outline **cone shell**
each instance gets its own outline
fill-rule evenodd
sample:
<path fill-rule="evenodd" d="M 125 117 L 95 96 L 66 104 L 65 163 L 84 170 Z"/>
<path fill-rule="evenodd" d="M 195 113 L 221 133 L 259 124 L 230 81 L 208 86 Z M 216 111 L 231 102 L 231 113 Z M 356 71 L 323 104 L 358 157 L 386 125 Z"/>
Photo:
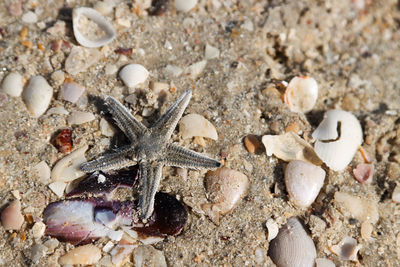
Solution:
<path fill-rule="evenodd" d="M 336 171 L 343 171 L 351 161 L 362 142 L 362 129 L 360 124 L 356 117 L 350 113 L 342 110 L 330 110 L 326 112 L 323 120 L 311 136 L 316 140 L 314 147 L 315 151 L 319 157 L 327 166 Z"/>
<path fill-rule="evenodd" d="M 295 217 L 291 217 L 284 226 L 282 226 L 276 238 L 271 241 L 269 248 L 268 254 L 274 263 L 279 267 L 314 267 L 316 256 L 316 249 L 311 237 L 307 233 L 300 221 Z"/>
<path fill-rule="evenodd" d="M 291 200 L 294 204 L 300 207 L 305 208 L 311 205 L 314 201 L 318 195 L 323 185 L 325 177 L 325 171 L 321 168 L 310 163 L 298 160 L 290 161 L 285 170 L 285 184 Z"/>

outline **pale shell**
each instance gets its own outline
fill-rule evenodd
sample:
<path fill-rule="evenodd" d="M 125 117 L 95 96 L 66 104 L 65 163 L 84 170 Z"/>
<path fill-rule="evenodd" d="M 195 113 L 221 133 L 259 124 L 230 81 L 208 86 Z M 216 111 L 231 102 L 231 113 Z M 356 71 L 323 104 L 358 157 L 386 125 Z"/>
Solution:
<path fill-rule="evenodd" d="M 149 73 L 147 69 L 143 66 L 139 64 L 129 64 L 125 66 L 124 66 L 119 73 L 119 76 L 124 83 L 127 87 L 133 88 L 142 83 L 146 81 L 149 75 Z"/>
<path fill-rule="evenodd" d="M 305 76 L 299 76 L 293 78 L 289 83 L 286 89 L 284 96 L 284 100 L 287 105 L 292 112 L 305 113 L 311 110 L 314 106 L 316 102 L 318 95 L 318 87 L 317 82 L 313 78 Z"/>
<path fill-rule="evenodd" d="M 216 129 L 212 123 L 206 119 L 202 115 L 196 114 L 188 114 L 181 119 L 179 123 L 179 131 L 183 139 L 191 138 L 197 136 L 209 138 L 214 140 L 218 140 L 218 135 Z"/>
<path fill-rule="evenodd" d="M 314 147 L 315 152 L 327 166 L 336 171 L 343 171 L 351 161 L 362 142 L 362 129 L 360 124 L 356 117 L 350 113 L 342 110 L 330 110 L 325 113 L 324 119 L 313 133 L 312 136 L 316 141 Z"/>
<path fill-rule="evenodd" d="M 68 117 L 68 123 L 71 125 L 77 124 L 77 125 L 92 121 L 93 119 L 94 121 L 95 117 L 93 114 L 94 113 L 78 111 L 73 111 Z"/>
<path fill-rule="evenodd" d="M 335 265 L 331 260 L 323 258 L 317 258 L 315 262 L 316 262 L 316 267 L 335 267 Z"/>
<path fill-rule="evenodd" d="M 198 0 L 175 0 L 175 6 L 176 10 L 184 12 L 188 12 L 189 11 L 197 5 Z"/>
<path fill-rule="evenodd" d="M 290 197 L 290 200 L 296 205 L 303 208 L 309 207 L 314 201 L 318 195 L 320 190 L 323 185 L 325 177 L 325 171 L 321 168 L 310 163 L 298 160 L 290 161 L 285 170 L 285 181 L 286 187 Z"/>
<path fill-rule="evenodd" d="M 73 23 L 73 30 L 75 38 L 80 45 L 87 47 L 94 48 L 103 46 L 113 41 L 117 34 L 110 22 L 105 18 L 97 11 L 94 9 L 85 7 L 74 8 L 72 16 L 74 18 L 72 19 Z M 83 15 L 93 22 L 96 23 L 101 30 L 104 31 L 104 35 L 100 37 L 95 39 L 91 39 L 86 36 L 81 31 L 80 26 L 80 20 Z"/>
<path fill-rule="evenodd" d="M 25 89 L 23 93 L 22 97 L 26 105 L 28 110 L 33 117 L 37 118 L 43 114 L 47 109 L 50 103 L 53 93 L 53 89 L 42 76 L 35 76 L 30 79 L 29 83 Z"/>
<path fill-rule="evenodd" d="M 10 72 L 3 80 L 1 86 L 0 92 L 2 92 L 7 94 L 13 97 L 17 97 L 21 95 L 23 88 L 23 78 L 19 73 L 15 72 Z"/>
<path fill-rule="evenodd" d="M 68 101 L 72 103 L 76 103 L 81 96 L 84 93 L 85 89 L 86 88 L 81 85 L 72 81 L 66 81 L 68 82 L 64 82 L 60 89 L 60 95 L 62 99 Z"/>
<path fill-rule="evenodd" d="M 362 245 L 357 245 L 357 240 L 351 237 L 347 236 L 340 242 L 340 243 L 331 247 L 331 251 L 337 255 L 343 260 L 357 261 L 357 254 Z"/>
<path fill-rule="evenodd" d="M 197 62 L 187 67 L 184 73 L 188 75 L 194 80 L 200 76 L 200 75 L 204 70 L 207 64 L 207 60 L 203 60 L 198 62 Z"/>
<path fill-rule="evenodd" d="M 58 181 L 65 182 L 74 180 L 86 174 L 80 170 L 80 165 L 84 162 L 86 162 L 85 153 L 89 146 L 85 145 L 84 146 L 72 152 L 57 162 L 53 168 L 51 173 L 51 177 L 53 181 Z"/>
<path fill-rule="evenodd" d="M 100 260 L 101 256 L 101 250 L 94 245 L 92 244 L 82 246 L 78 247 L 72 249 L 64 255 L 59 258 L 58 263 L 62 265 L 77 265 L 79 264 L 88 265 L 97 263 Z"/>
<path fill-rule="evenodd" d="M 99 60 L 102 56 L 101 52 L 97 49 L 87 48 L 78 46 L 74 46 L 71 50 L 71 51 L 65 62 L 65 69 L 69 74 L 74 75 L 84 71 Z"/>
<path fill-rule="evenodd" d="M 316 259 L 316 249 L 312 239 L 307 233 L 300 221 L 295 217 L 291 217 L 284 226 L 282 226 L 276 238 L 271 241 L 270 244 L 268 254 L 274 263 L 279 267 L 313 267 Z"/>
<path fill-rule="evenodd" d="M 1 213 L 1 223 L 5 230 L 19 230 L 24 222 L 24 218 L 21 212 L 21 205 L 20 200 L 16 199 L 4 209 Z"/>
<path fill-rule="evenodd" d="M 349 212 L 351 217 L 355 218 L 361 222 L 368 221 L 372 223 L 376 223 L 379 218 L 378 206 L 376 202 L 369 199 L 351 195 L 347 193 L 341 192 L 336 192 L 334 197 L 336 202 L 346 211 Z"/>

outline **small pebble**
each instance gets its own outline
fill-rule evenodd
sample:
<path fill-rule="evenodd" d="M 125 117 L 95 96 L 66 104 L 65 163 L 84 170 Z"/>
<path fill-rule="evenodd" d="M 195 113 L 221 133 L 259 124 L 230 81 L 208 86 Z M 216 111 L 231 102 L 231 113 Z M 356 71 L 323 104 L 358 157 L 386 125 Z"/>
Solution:
<path fill-rule="evenodd" d="M 105 67 L 105 74 L 108 75 L 113 75 L 118 71 L 118 67 L 115 65 L 111 64 L 107 64 Z"/>
<path fill-rule="evenodd" d="M 249 135 L 244 138 L 244 144 L 246 148 L 249 153 L 253 154 L 259 151 L 261 147 L 261 143 L 257 137 L 256 135 Z"/>
<path fill-rule="evenodd" d="M 114 265 L 119 266 L 123 263 L 126 258 L 130 256 L 134 248 L 138 246 L 136 245 L 124 245 L 118 244 L 111 250 L 110 254 L 112 257 L 112 262 Z M 139 266 L 141 265 L 137 265 L 135 266 Z"/>
<path fill-rule="evenodd" d="M 367 184 L 371 184 L 374 172 L 374 166 L 373 164 L 359 163 L 355 169 L 353 169 L 353 173 L 355 177 L 360 183 Z"/>
<path fill-rule="evenodd" d="M 101 256 L 101 250 L 94 245 L 90 244 L 82 246 L 76 247 L 72 249 L 64 255 L 60 257 L 58 263 L 62 265 L 76 265 L 80 264 L 85 265 L 95 264 L 96 263 L 100 260 Z"/>
<path fill-rule="evenodd" d="M 58 181 L 51 183 L 48 186 L 52 191 L 54 193 L 60 198 L 63 196 L 64 192 L 65 189 L 67 184 L 64 182 L 56 182 Z"/>
<path fill-rule="evenodd" d="M 204 70 L 206 66 L 207 62 L 207 60 L 202 60 L 187 67 L 184 73 L 188 75 L 194 80 L 200 76 L 200 75 Z"/>
<path fill-rule="evenodd" d="M 111 13 L 113 10 L 115 6 L 115 2 L 110 0 L 107 0 L 103 1 L 98 1 L 94 4 L 93 8 L 97 11 L 103 15 L 107 15 Z"/>
<path fill-rule="evenodd" d="M 15 17 L 18 17 L 22 15 L 22 0 L 15 0 L 8 6 L 8 10 L 11 15 Z"/>
<path fill-rule="evenodd" d="M 22 22 L 29 24 L 36 23 L 38 19 L 37 15 L 34 12 L 30 11 L 26 12 L 28 13 L 23 14 L 21 20 L 22 18 Z"/>
<path fill-rule="evenodd" d="M 194 8 L 197 4 L 198 0 L 175 0 L 175 6 L 176 10 L 183 12 L 187 12 Z"/>
<path fill-rule="evenodd" d="M 23 93 L 22 97 L 26 105 L 28 110 L 33 117 L 37 118 L 43 114 L 47 109 L 50 104 L 52 97 L 53 93 L 53 89 L 42 76 L 35 76 L 30 79 L 28 84 Z"/>
<path fill-rule="evenodd" d="M 51 78 L 55 85 L 59 86 L 60 85 L 64 82 L 65 78 L 65 73 L 62 71 L 60 70 L 56 70 L 58 71 L 54 71 L 51 75 Z"/>
<path fill-rule="evenodd" d="M 220 53 L 219 49 L 210 45 L 206 44 L 205 49 L 205 59 L 207 60 L 215 58 L 218 58 L 220 54 Z"/>
<path fill-rule="evenodd" d="M 368 221 L 366 221 L 361 224 L 361 228 L 360 233 L 361 233 L 361 237 L 366 240 L 370 238 L 373 230 L 373 225 Z"/>
<path fill-rule="evenodd" d="M 100 122 L 100 126 L 101 132 L 104 136 L 111 137 L 115 134 L 116 130 L 115 129 L 108 121 L 103 118 L 101 118 Z"/>
<path fill-rule="evenodd" d="M 119 73 L 119 76 L 126 86 L 131 88 L 135 87 L 140 84 L 145 82 L 148 78 L 149 74 L 148 70 L 143 66 L 139 64 L 131 64 L 124 66 Z"/>
<path fill-rule="evenodd" d="M 23 78 L 19 73 L 15 72 L 11 72 L 4 78 L 2 83 L 1 85 L 0 92 L 6 93 L 7 94 L 13 97 L 17 97 L 21 95 L 23 88 Z"/>
<path fill-rule="evenodd" d="M 51 253 L 58 247 L 60 242 L 56 239 L 54 238 L 52 238 L 43 243 L 48 249 L 49 252 Z"/>
<path fill-rule="evenodd" d="M 182 118 L 179 122 L 179 131 L 183 139 L 191 138 L 195 136 L 205 137 L 210 139 L 217 140 L 218 136 L 217 132 L 213 124 L 202 116 L 198 114 L 188 114 Z"/>
<path fill-rule="evenodd" d="M 135 264 L 135 266 L 152 266 L 163 267 L 167 267 L 167 263 L 166 262 L 165 257 L 162 251 L 158 250 L 151 246 L 139 246 L 134 250 L 133 255 L 133 261 Z"/>
<path fill-rule="evenodd" d="M 71 152 L 72 148 L 72 129 L 68 128 L 64 129 L 62 129 L 56 136 L 54 140 L 54 144 L 57 149 L 62 153 L 66 153 Z"/>
<path fill-rule="evenodd" d="M 74 124 L 78 125 L 86 123 L 91 121 L 95 119 L 95 116 L 92 114 L 94 113 L 78 111 L 74 111 L 69 115 L 67 120 L 70 125 L 74 125 Z"/>
<path fill-rule="evenodd" d="M 40 182 L 43 184 L 48 184 L 48 183 L 50 180 L 50 175 L 51 171 L 49 166 L 48 165 L 45 161 L 42 161 L 33 167 L 33 171 L 37 177 L 38 177 Z"/>
<path fill-rule="evenodd" d="M 37 222 L 33 225 L 32 230 L 32 234 L 35 239 L 37 239 L 41 238 L 44 234 L 46 227 L 46 225 L 42 222 Z"/>
<path fill-rule="evenodd" d="M 65 71 L 72 75 L 75 75 L 81 72 L 85 72 L 90 66 L 94 64 L 100 59 L 102 55 L 100 51 L 96 49 L 92 48 L 87 48 L 79 46 L 74 46 L 71 50 L 71 51 L 65 62 Z"/>
<path fill-rule="evenodd" d="M 36 244 L 31 247 L 31 251 L 30 258 L 33 263 L 37 264 L 41 258 L 43 258 L 48 250 L 48 248 L 42 244 Z"/>
<path fill-rule="evenodd" d="M 67 115 L 70 113 L 63 107 L 53 107 L 48 110 L 46 114 L 49 115 L 53 114 L 62 115 Z"/>
<path fill-rule="evenodd" d="M 66 79 L 62 85 L 60 89 L 60 95 L 61 99 L 68 101 L 75 104 L 84 92 L 85 91 L 85 87 L 75 82 L 74 82 L 70 79 Z"/>
<path fill-rule="evenodd" d="M 1 214 L 1 218 L 2 226 L 3 226 L 5 230 L 19 230 L 24 222 L 24 218 L 21 212 L 21 204 L 19 200 L 15 200 L 10 204 L 3 210 Z"/>

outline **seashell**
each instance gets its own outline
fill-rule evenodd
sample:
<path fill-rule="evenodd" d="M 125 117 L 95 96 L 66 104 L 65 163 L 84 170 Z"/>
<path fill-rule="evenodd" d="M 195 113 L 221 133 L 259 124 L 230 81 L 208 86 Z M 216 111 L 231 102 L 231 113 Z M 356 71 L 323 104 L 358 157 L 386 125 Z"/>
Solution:
<path fill-rule="evenodd" d="M 115 134 L 116 130 L 108 121 L 103 118 L 101 118 L 99 126 L 101 126 L 100 127 L 101 132 L 104 136 L 111 137 Z"/>
<path fill-rule="evenodd" d="M 400 202 L 400 186 L 398 185 L 397 184 L 392 194 L 392 200 L 395 202 Z"/>
<path fill-rule="evenodd" d="M 185 71 L 185 74 L 189 75 L 194 81 L 204 70 L 206 66 L 207 62 L 207 60 L 203 60 L 198 62 L 197 62 L 187 67 Z"/>
<path fill-rule="evenodd" d="M 344 170 L 351 161 L 362 142 L 362 131 L 360 123 L 355 116 L 348 112 L 341 110 L 330 110 L 325 113 L 323 120 L 311 136 L 316 140 L 314 147 L 316 153 L 327 166 L 336 171 Z"/>
<path fill-rule="evenodd" d="M 285 161 L 300 160 L 306 161 L 316 165 L 320 165 L 323 163 L 321 161 L 314 151 L 311 145 L 310 145 L 303 139 L 296 134 L 292 132 L 288 132 L 282 135 L 266 135 L 262 137 L 262 142 L 265 146 L 267 155 L 270 156 L 273 154 L 278 158 Z"/>
<path fill-rule="evenodd" d="M 71 152 L 72 148 L 72 129 L 68 128 L 64 129 L 62 129 L 56 136 L 54 139 L 54 144 L 57 149 L 62 153 L 66 153 Z"/>
<path fill-rule="evenodd" d="M 355 218 L 361 222 L 368 221 L 372 223 L 376 223 L 379 218 L 378 207 L 376 202 L 368 199 L 350 195 L 350 194 L 342 192 L 336 192 L 334 198 L 337 203 L 347 211 L 349 212 L 351 217 Z"/>
<path fill-rule="evenodd" d="M 119 76 L 126 86 L 131 88 L 135 87 L 140 84 L 145 82 L 148 78 L 149 74 L 148 70 L 143 66 L 139 64 L 128 64 L 121 69 L 119 73 Z"/>
<path fill-rule="evenodd" d="M 49 184 L 48 186 L 52 192 L 58 196 L 60 199 L 63 196 L 65 188 L 66 188 L 67 184 L 65 182 L 61 181 L 57 181 Z"/>
<path fill-rule="evenodd" d="M 84 71 L 99 60 L 102 56 L 101 52 L 96 49 L 87 48 L 78 46 L 74 46 L 71 50 L 71 51 L 65 62 L 65 69 L 69 74 L 74 75 Z"/>
<path fill-rule="evenodd" d="M 205 49 L 205 59 L 207 60 L 215 58 L 218 58 L 220 54 L 220 53 L 219 49 L 210 45 L 206 44 Z"/>
<path fill-rule="evenodd" d="M 46 227 L 46 225 L 42 222 L 37 222 L 33 225 L 32 230 L 32 234 L 35 239 L 39 239 L 40 238 L 44 235 Z"/>
<path fill-rule="evenodd" d="M 353 169 L 353 173 L 355 177 L 360 183 L 371 184 L 374 172 L 374 166 L 373 164 L 369 164 L 361 163 L 357 165 L 355 169 Z"/>
<path fill-rule="evenodd" d="M 218 135 L 216 130 L 212 123 L 199 114 L 188 114 L 182 118 L 179 122 L 179 131 L 183 139 L 191 138 L 197 136 L 209 138 L 214 140 L 218 140 Z"/>
<path fill-rule="evenodd" d="M 175 6 L 176 10 L 183 12 L 187 12 L 194 8 L 197 4 L 198 0 L 175 0 Z"/>
<path fill-rule="evenodd" d="M 316 266 L 317 267 L 335 267 L 335 265 L 331 260 L 323 258 L 318 258 L 315 260 Z"/>
<path fill-rule="evenodd" d="M 373 230 L 373 225 L 368 221 L 364 221 L 361 225 L 360 234 L 361 232 L 361 237 L 366 240 L 370 238 Z"/>
<path fill-rule="evenodd" d="M 62 85 L 60 89 L 60 95 L 61 99 L 68 101 L 72 103 L 76 103 L 81 96 L 84 92 L 85 91 L 85 87 L 82 86 L 77 83 L 76 83 L 69 79 L 66 79 Z"/>
<path fill-rule="evenodd" d="M 23 93 L 22 97 L 26 105 L 28 110 L 33 117 L 37 118 L 43 114 L 47 109 L 50 103 L 53 93 L 53 89 L 42 76 L 35 76 L 30 79 L 28 84 Z"/>
<path fill-rule="evenodd" d="M 32 169 L 34 173 L 39 179 L 41 183 L 46 184 L 50 181 L 50 175 L 51 171 L 49 167 L 45 161 L 42 161 L 40 162 L 32 168 Z"/>
<path fill-rule="evenodd" d="M 86 174 L 80 170 L 80 165 L 84 162 L 86 162 L 85 153 L 89 146 L 85 145 L 78 149 L 77 149 L 60 160 L 56 164 L 53 168 L 51 172 L 51 177 L 53 181 L 59 181 L 66 182 L 74 180 Z"/>
<path fill-rule="evenodd" d="M 19 230 L 24 222 L 24 218 L 21 212 L 21 205 L 20 200 L 16 199 L 4 209 L 1 213 L 1 223 L 5 230 Z"/>
<path fill-rule="evenodd" d="M 103 46 L 113 41 L 117 35 L 117 34 L 110 22 L 97 11 L 94 9 L 86 7 L 80 7 L 74 9 L 72 14 L 73 30 L 75 38 L 79 44 L 85 47 L 95 48 Z M 97 29 L 92 29 L 95 23 Z"/>
<path fill-rule="evenodd" d="M 37 16 L 34 12 L 30 11 L 29 11 L 25 13 L 24 13 L 21 18 L 22 22 L 29 24 L 32 24 L 37 22 L 38 21 L 38 17 Z"/>
<path fill-rule="evenodd" d="M 140 246 L 135 249 L 133 253 L 133 261 L 135 264 L 135 266 L 149 266 L 166 267 L 168 266 L 166 262 L 165 257 L 162 251 L 156 249 L 152 246 Z"/>
<path fill-rule="evenodd" d="M 46 114 L 49 115 L 53 114 L 62 115 L 67 115 L 70 113 L 63 107 L 53 107 L 48 110 Z"/>
<path fill-rule="evenodd" d="M 274 263 L 279 267 L 313 267 L 316 259 L 316 249 L 312 239 L 307 233 L 302 224 L 296 217 L 291 217 L 284 226 L 281 227 L 276 238 L 271 241 L 269 247 L 268 254 Z"/>
<path fill-rule="evenodd" d="M 240 172 L 223 167 L 216 170 L 207 172 L 205 178 L 205 187 L 208 200 L 213 203 L 202 204 L 201 207 L 203 210 L 215 224 L 219 224 L 219 219 L 220 215 L 226 214 L 239 204 L 245 193 L 249 185 L 249 181 L 246 175 Z"/>
<path fill-rule="evenodd" d="M 309 207 L 314 201 L 318 195 L 320 190 L 323 185 L 325 177 L 325 171 L 321 168 L 310 163 L 298 160 L 294 160 L 289 163 L 286 167 L 285 172 L 285 184 L 291 200 L 294 204 L 302 208 Z"/>
<path fill-rule="evenodd" d="M 357 245 L 357 240 L 351 237 L 347 236 L 340 242 L 340 243 L 331 247 L 330 250 L 337 255 L 343 260 L 358 261 L 357 256 L 357 254 L 362 245 Z"/>
<path fill-rule="evenodd" d="M 23 88 L 23 78 L 19 73 L 15 72 L 11 72 L 4 78 L 1 85 L 0 92 L 6 93 L 7 94 L 13 97 L 17 97 L 21 95 Z"/>
<path fill-rule="evenodd" d="M 110 254 L 112 257 L 112 264 L 114 264 L 116 266 L 121 266 L 124 261 L 132 254 L 132 252 L 137 246 L 136 244 L 132 245 L 117 244 L 111 251 Z M 134 265 L 137 266 L 141 266 L 139 265 Z"/>
<path fill-rule="evenodd" d="M 82 246 L 71 249 L 71 250 L 59 258 L 58 263 L 61 265 L 76 265 L 80 264 L 85 265 L 89 265 L 97 263 L 100 259 L 101 257 L 101 250 L 94 245 L 92 244 L 88 244 L 83 246 Z"/>
<path fill-rule="evenodd" d="M 77 124 L 77 125 L 86 123 L 91 121 L 95 119 L 95 116 L 92 114 L 94 113 L 78 111 L 73 111 L 68 117 L 67 119 L 69 124 L 72 125 Z"/>
<path fill-rule="evenodd" d="M 183 71 L 182 68 L 179 67 L 174 65 L 167 65 L 164 70 L 167 75 L 173 77 L 177 77 L 181 75 Z"/>
<path fill-rule="evenodd" d="M 278 235 L 279 229 L 278 225 L 273 219 L 269 219 L 266 223 L 266 225 L 268 233 L 268 241 L 270 241 L 275 238 Z"/>
<path fill-rule="evenodd" d="M 305 76 L 297 76 L 292 79 L 289 83 L 286 89 L 284 96 L 284 100 L 287 105 L 292 112 L 305 113 L 310 111 L 314 106 L 316 102 L 318 95 L 318 87 L 317 82 L 313 78 Z"/>

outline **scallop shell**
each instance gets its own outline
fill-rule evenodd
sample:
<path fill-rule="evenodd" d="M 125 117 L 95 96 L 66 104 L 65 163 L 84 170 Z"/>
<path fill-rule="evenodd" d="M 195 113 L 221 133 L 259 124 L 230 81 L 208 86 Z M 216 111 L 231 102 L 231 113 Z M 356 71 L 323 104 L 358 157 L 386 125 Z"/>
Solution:
<path fill-rule="evenodd" d="M 285 170 L 285 184 L 291 200 L 294 204 L 300 207 L 305 208 L 311 205 L 319 194 L 319 192 L 323 185 L 325 177 L 325 171 L 321 168 L 310 163 L 298 160 L 290 161 Z"/>
<path fill-rule="evenodd" d="M 28 110 L 33 117 L 37 118 L 43 114 L 47 109 L 50 103 L 53 93 L 53 89 L 42 76 L 35 76 L 30 79 L 29 83 L 25 89 L 23 93 L 22 97 L 26 105 Z"/>
<path fill-rule="evenodd" d="M 74 8 L 72 16 L 74 18 L 72 19 L 73 23 L 73 30 L 75 38 L 80 45 L 87 47 L 94 48 L 103 46 L 113 41 L 113 39 L 117 36 L 116 32 L 110 22 L 105 18 L 97 11 L 91 8 L 85 7 Z M 91 39 L 84 35 L 81 28 L 80 29 L 82 17 L 85 17 L 93 22 L 97 24 L 97 25 L 105 34 L 99 37 L 95 39 Z M 89 26 L 90 24 L 86 25 Z"/>
<path fill-rule="evenodd" d="M 305 76 L 299 76 L 293 78 L 289 83 L 286 89 L 284 96 L 284 100 L 287 105 L 292 112 L 305 113 L 311 110 L 314 106 L 316 102 L 318 95 L 318 87 L 317 82 L 313 78 Z"/>
<path fill-rule="evenodd" d="M 330 110 L 325 113 L 324 119 L 313 133 L 312 136 L 316 141 L 314 147 L 315 152 L 327 166 L 336 171 L 343 171 L 351 161 L 362 142 L 362 135 L 363 135 L 360 123 L 355 116 L 348 112 L 341 110 Z"/>
<path fill-rule="evenodd" d="M 271 241 L 269 248 L 268 254 L 274 263 L 279 267 L 313 267 L 316 259 L 316 249 L 312 239 L 307 233 L 300 221 L 295 217 L 291 217 L 284 226 L 282 226 L 276 238 Z"/>

